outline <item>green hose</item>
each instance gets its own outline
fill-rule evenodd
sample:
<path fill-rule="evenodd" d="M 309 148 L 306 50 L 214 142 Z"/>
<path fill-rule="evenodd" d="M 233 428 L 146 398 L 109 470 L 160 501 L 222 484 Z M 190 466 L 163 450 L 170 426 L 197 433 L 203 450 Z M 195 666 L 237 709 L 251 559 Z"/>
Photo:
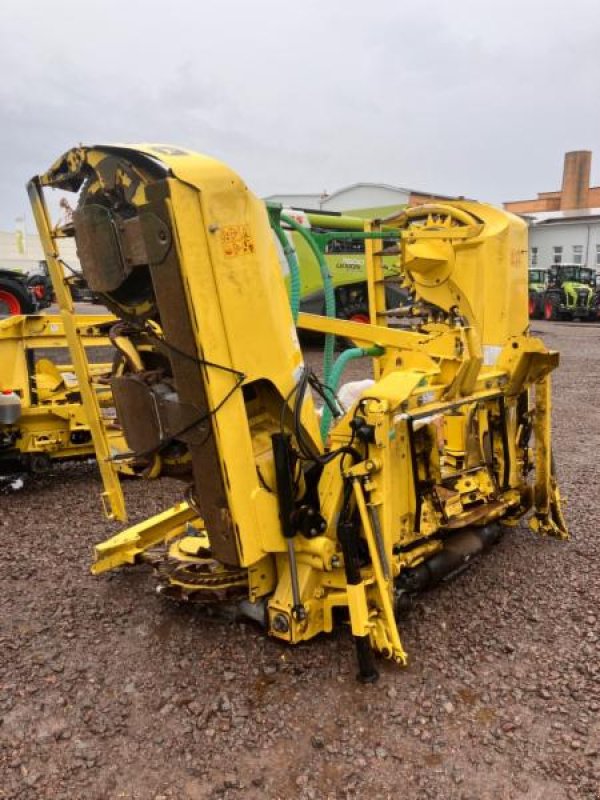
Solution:
<path fill-rule="evenodd" d="M 301 235 L 309 246 L 318 263 L 323 283 L 326 316 L 335 319 L 336 315 L 335 295 L 332 280 L 324 257 L 309 230 L 298 223 L 292 218 L 282 213 L 280 220 Z M 326 334 L 323 361 L 323 382 L 330 387 L 330 377 L 333 364 L 333 359 L 335 347 L 335 334 Z"/>
<path fill-rule="evenodd" d="M 348 362 L 359 358 L 379 356 L 384 353 L 384 349 L 378 346 L 373 346 L 366 348 L 359 347 L 350 348 L 342 352 L 333 366 L 329 380 L 327 383 L 333 397 L 337 391 L 342 374 Z M 326 441 L 332 422 L 332 412 L 328 404 L 325 402 L 323 409 L 320 428 L 323 442 Z"/>
<path fill-rule="evenodd" d="M 285 233 L 278 224 L 274 224 L 272 227 L 282 247 L 290 272 L 290 303 L 294 324 L 297 324 L 300 302 L 301 286 L 299 265 L 295 250 Z"/>
<path fill-rule="evenodd" d="M 281 204 L 273 203 L 266 203 L 267 211 L 271 227 L 275 233 L 280 244 L 283 250 L 290 273 L 290 304 L 294 323 L 296 326 L 300 305 L 301 287 L 300 268 L 296 252 L 294 247 L 281 227 Z"/>

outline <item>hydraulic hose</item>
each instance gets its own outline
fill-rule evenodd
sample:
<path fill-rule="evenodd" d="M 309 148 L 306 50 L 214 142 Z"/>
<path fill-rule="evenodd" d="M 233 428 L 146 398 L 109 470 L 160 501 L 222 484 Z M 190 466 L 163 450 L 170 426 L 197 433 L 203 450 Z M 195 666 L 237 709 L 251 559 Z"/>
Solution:
<path fill-rule="evenodd" d="M 304 238 L 310 248 L 318 263 L 324 290 L 326 317 L 336 318 L 336 306 L 333 285 L 326 261 L 318 246 L 311 235 L 309 230 L 287 215 L 281 214 L 281 220 Z M 332 369 L 335 344 L 335 334 L 326 334 L 323 361 L 323 375 L 324 383 L 329 386 L 330 373 Z"/>
<path fill-rule="evenodd" d="M 340 354 L 332 368 L 330 378 L 327 385 L 333 396 L 337 391 L 342 374 L 348 362 L 359 358 L 379 356 L 383 354 L 384 349 L 378 346 L 372 346 L 367 348 L 357 347 L 347 349 Z M 323 441 L 326 441 L 332 421 L 332 412 L 328 404 L 324 403 L 320 429 Z"/>
<path fill-rule="evenodd" d="M 301 286 L 300 279 L 300 272 L 297 255 L 287 236 L 278 223 L 273 223 L 272 227 L 281 245 L 290 271 L 290 303 L 294 324 L 297 323 L 300 301 Z"/>

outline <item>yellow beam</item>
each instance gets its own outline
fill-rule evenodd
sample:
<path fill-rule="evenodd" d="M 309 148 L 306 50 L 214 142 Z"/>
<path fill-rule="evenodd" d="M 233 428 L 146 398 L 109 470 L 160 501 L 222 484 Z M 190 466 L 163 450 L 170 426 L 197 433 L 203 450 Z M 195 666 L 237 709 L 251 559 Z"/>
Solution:
<path fill-rule="evenodd" d="M 368 293 L 369 313 L 371 324 L 378 324 L 384 327 L 389 327 L 385 314 L 386 308 L 386 297 L 384 280 L 383 257 L 375 252 L 376 241 L 372 239 L 365 239 L 365 258 Z M 375 359 L 373 363 L 374 367 L 374 377 L 377 381 L 381 376 L 381 370 L 379 361 Z M 368 220 L 364 225 L 365 232 L 371 233 L 374 225 Z M 377 241 L 377 249 L 381 250 L 384 241 Z M 381 231 L 380 226 L 376 230 Z"/>
<path fill-rule="evenodd" d="M 352 483 L 355 497 L 365 537 L 367 542 L 382 611 L 385 622 L 385 627 L 391 649 L 390 658 L 404 665 L 407 661 L 407 657 L 401 643 L 392 605 L 392 580 L 385 578 L 378 548 L 375 540 L 375 536 L 368 513 L 361 483 L 359 479 L 354 479 Z"/>
<path fill-rule="evenodd" d="M 186 502 L 182 502 L 123 531 L 95 547 L 95 562 L 91 568 L 91 572 L 96 575 L 126 564 L 134 564 L 141 553 L 184 532 L 186 524 L 194 519 L 199 526 L 203 528 L 203 522 Z"/>
<path fill-rule="evenodd" d="M 28 184 L 27 188 L 40 238 L 62 318 L 64 331 L 70 351 L 86 417 L 91 432 L 97 459 L 104 486 L 102 497 L 107 518 L 123 521 L 127 519 L 124 498 L 118 474 L 110 461 L 111 451 L 102 418 L 97 396 L 92 386 L 89 364 L 78 326 L 79 319 L 75 313 L 71 294 L 65 282 L 63 268 L 52 232 L 48 211 L 39 179 L 34 177 Z"/>
<path fill-rule="evenodd" d="M 353 322 L 348 320 L 336 319 L 308 313 L 300 313 L 298 319 L 298 327 L 305 330 L 326 333 L 332 333 L 337 336 L 385 347 L 407 348 L 411 349 L 416 347 L 421 340 L 426 341 L 426 337 L 417 333 L 375 325 Z"/>

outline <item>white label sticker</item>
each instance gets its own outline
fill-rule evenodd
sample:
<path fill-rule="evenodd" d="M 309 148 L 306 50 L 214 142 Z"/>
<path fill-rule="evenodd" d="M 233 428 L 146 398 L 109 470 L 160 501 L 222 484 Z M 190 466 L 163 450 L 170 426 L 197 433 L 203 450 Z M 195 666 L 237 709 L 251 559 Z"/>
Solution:
<path fill-rule="evenodd" d="M 502 350 L 502 346 L 485 345 L 483 348 L 483 361 L 484 365 L 489 366 L 494 366 Z"/>

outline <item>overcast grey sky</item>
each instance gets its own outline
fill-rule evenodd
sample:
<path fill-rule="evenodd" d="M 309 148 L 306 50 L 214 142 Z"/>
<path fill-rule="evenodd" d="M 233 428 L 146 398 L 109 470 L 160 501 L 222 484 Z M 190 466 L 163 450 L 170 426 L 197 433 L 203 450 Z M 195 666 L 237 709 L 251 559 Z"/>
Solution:
<path fill-rule="evenodd" d="M 218 157 L 237 170 L 256 193 L 332 190 L 356 181 L 379 181 L 449 194 L 463 194 L 497 202 L 528 197 L 560 186 L 563 152 L 574 149 L 595 149 L 591 179 L 600 184 L 600 2 L 596 0 L 502 0 L 435 0 L 407 2 L 400 0 L 307 0 L 283 2 L 268 0 L 127 0 L 18 0 L 3 0 L 0 33 L 1 160 L 0 228 L 13 228 L 15 218 L 28 208 L 23 183 L 74 144 L 143 141 L 179 144 Z"/>

